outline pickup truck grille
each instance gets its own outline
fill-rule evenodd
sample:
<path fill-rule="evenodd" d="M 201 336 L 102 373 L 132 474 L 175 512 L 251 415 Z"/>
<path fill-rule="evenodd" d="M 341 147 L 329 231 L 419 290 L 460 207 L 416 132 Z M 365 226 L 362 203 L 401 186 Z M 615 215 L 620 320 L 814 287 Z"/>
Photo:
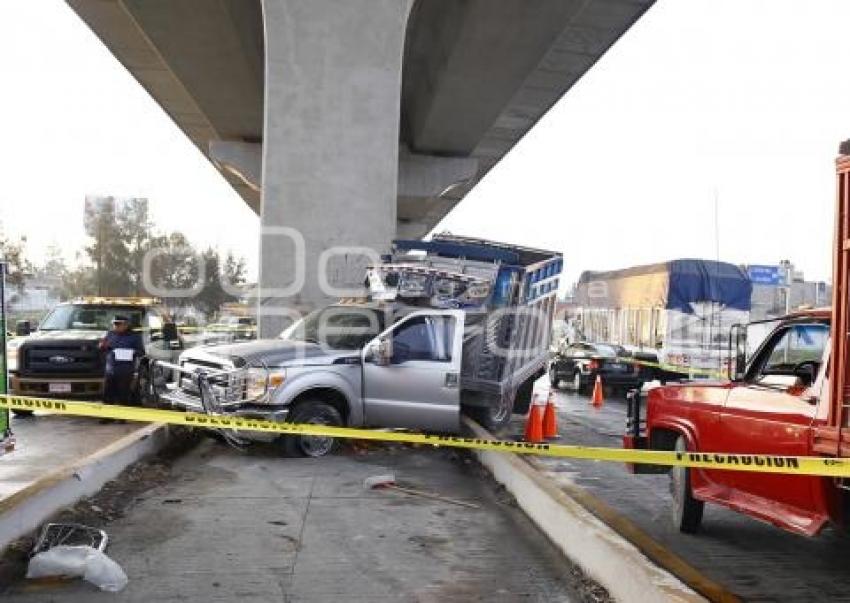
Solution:
<path fill-rule="evenodd" d="M 22 375 L 69 376 L 103 375 L 103 360 L 95 342 L 79 342 L 45 343 L 31 342 L 22 346 L 19 370 Z"/>
<path fill-rule="evenodd" d="M 184 369 L 191 371 L 195 369 L 201 370 L 205 368 L 217 370 L 230 371 L 223 375 L 215 376 L 210 378 L 210 386 L 216 398 L 215 403 L 220 404 L 237 403 L 246 399 L 247 373 L 243 370 L 237 370 L 207 361 L 192 359 L 182 363 Z M 199 397 L 199 392 L 196 380 L 189 375 L 183 374 L 180 380 L 180 388 L 183 393 L 195 397 Z"/>

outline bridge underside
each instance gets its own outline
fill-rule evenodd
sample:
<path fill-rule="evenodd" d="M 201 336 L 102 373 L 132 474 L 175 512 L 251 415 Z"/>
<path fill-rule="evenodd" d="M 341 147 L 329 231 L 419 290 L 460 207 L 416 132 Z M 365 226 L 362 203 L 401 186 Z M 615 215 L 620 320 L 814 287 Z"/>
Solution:
<path fill-rule="evenodd" d="M 642 14 L 653 0 L 281 0 L 66 0 L 260 216 L 260 331 L 263 336 L 275 336 L 292 317 L 333 297 L 345 297 L 362 291 L 363 265 L 376 262 L 394 237 L 421 237 L 434 227 Z"/>
<path fill-rule="evenodd" d="M 651 5 L 653 0 L 417 0 L 412 6 L 405 32 L 399 138 L 401 149 L 397 197 L 397 219 L 401 234 L 421 236 L 449 212 L 543 115 Z M 262 0 L 66 0 L 206 156 L 211 159 L 254 212 L 260 212 L 261 185 L 260 149 L 264 138 L 265 44 Z"/>

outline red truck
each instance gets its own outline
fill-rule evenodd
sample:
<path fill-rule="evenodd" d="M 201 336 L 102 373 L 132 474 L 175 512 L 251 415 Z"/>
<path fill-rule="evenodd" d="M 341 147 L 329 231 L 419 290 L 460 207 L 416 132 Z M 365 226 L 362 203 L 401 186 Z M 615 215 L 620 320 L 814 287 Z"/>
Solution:
<path fill-rule="evenodd" d="M 850 299 L 850 140 L 841 144 L 837 161 L 838 188 L 833 277 L 833 307 L 800 312 L 779 319 L 771 332 L 748 358 L 746 352 L 747 325 L 734 325 L 729 339 L 736 361 L 728 380 L 671 384 L 648 390 L 643 417 L 639 395 L 630 400 L 624 446 L 630 448 L 732 454 L 721 457 L 735 463 L 735 453 L 777 456 L 850 457 Z M 827 523 L 842 526 L 850 522 L 850 484 L 842 479 L 784 474 L 635 465 L 631 468 L 637 473 L 669 472 L 675 524 L 682 532 L 693 533 L 699 529 L 705 502 L 719 504 L 796 533 L 814 537 Z"/>

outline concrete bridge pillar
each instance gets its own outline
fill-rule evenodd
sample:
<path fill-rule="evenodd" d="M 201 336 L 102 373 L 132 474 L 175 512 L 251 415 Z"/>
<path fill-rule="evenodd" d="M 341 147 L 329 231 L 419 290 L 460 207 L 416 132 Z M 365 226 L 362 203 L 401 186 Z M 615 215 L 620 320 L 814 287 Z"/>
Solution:
<path fill-rule="evenodd" d="M 262 0 L 265 32 L 265 107 L 263 147 L 260 261 L 260 334 L 264 337 L 276 336 L 289 321 L 293 309 L 301 312 L 363 285 L 363 267 L 387 249 L 396 232 L 400 99 L 405 32 L 412 0 Z"/>

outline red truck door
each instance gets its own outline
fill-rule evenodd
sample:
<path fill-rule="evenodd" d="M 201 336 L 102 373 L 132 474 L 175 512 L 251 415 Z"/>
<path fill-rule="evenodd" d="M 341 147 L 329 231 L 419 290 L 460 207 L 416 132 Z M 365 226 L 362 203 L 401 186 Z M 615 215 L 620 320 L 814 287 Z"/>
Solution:
<path fill-rule="evenodd" d="M 722 447 L 724 451 L 779 456 L 803 456 L 811 454 L 810 442 L 812 425 L 816 411 L 817 388 L 823 386 L 824 352 L 829 335 L 829 325 L 817 322 L 788 324 L 774 332 L 761 348 L 751 364 L 744 381 L 731 389 L 721 419 Z M 732 506 L 792 530 L 808 534 L 817 532 L 829 516 L 820 495 L 820 478 L 785 474 L 736 472 L 730 478 L 733 500 L 728 501 Z"/>

